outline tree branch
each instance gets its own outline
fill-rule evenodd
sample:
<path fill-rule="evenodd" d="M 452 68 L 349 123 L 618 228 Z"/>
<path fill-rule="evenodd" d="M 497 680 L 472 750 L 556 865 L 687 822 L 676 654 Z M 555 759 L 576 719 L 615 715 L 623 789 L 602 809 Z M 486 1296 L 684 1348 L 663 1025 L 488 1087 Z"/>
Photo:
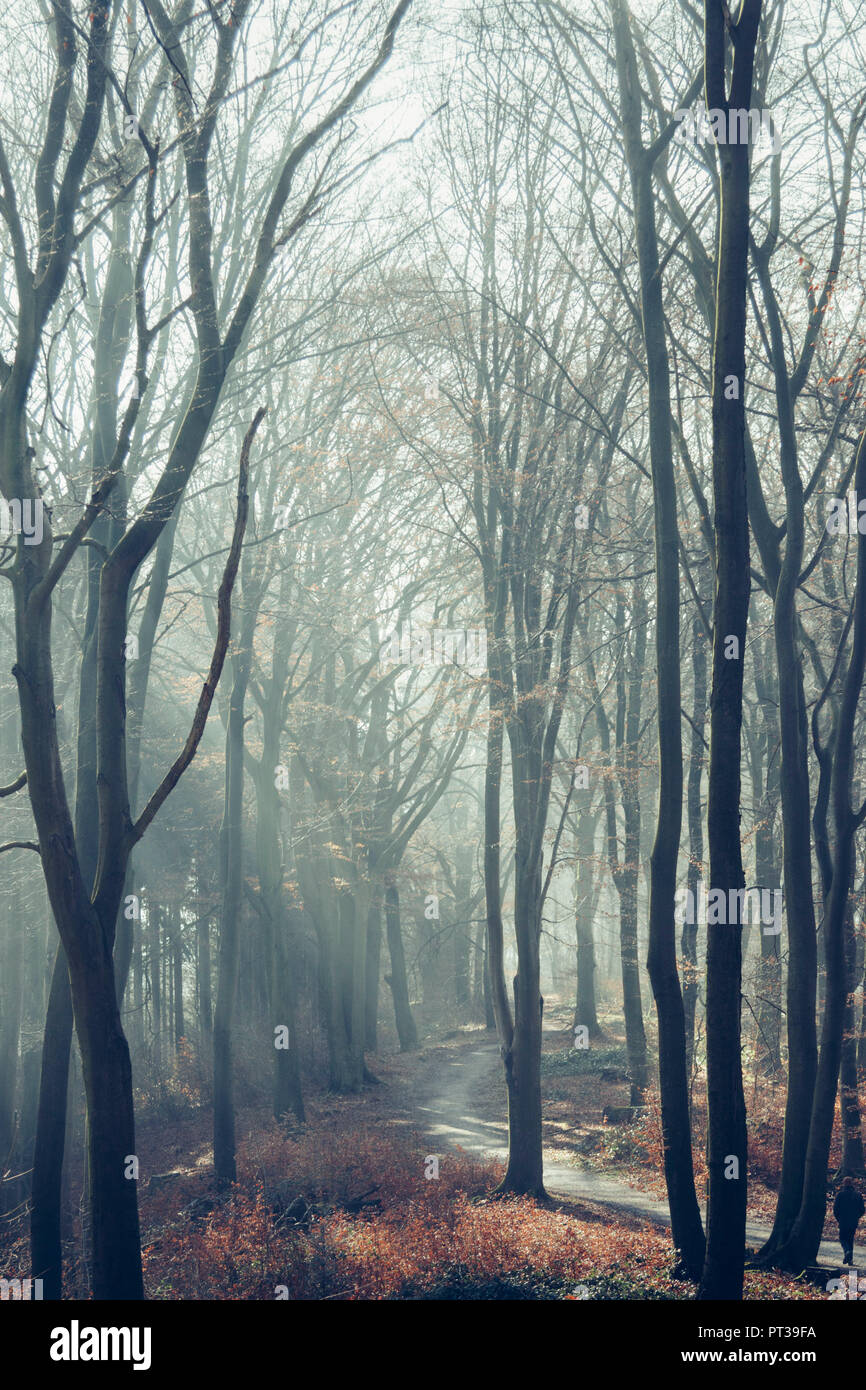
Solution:
<path fill-rule="evenodd" d="M 147 803 L 141 815 L 132 828 L 130 837 L 132 845 L 138 842 L 193 759 L 205 728 L 209 712 L 223 668 L 231 631 L 231 597 L 238 571 L 249 506 L 248 482 L 250 450 L 254 436 L 267 411 L 264 406 L 258 409 L 244 439 L 241 452 L 237 498 L 237 510 L 232 543 L 218 595 L 218 619 L 216 641 L 209 672 L 203 687 L 190 731 L 183 750 Z"/>
<path fill-rule="evenodd" d="M 0 799 L 12 794 L 27 784 L 27 775 L 25 771 L 11 784 L 5 787 L 0 787 Z"/>

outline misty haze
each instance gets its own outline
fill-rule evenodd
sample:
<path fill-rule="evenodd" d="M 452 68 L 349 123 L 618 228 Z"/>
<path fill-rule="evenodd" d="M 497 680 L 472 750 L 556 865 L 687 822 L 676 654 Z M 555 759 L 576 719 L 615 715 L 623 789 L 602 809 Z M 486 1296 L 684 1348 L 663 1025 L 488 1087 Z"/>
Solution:
<path fill-rule="evenodd" d="M 703 0 L 302 0 L 6 0 L 0 21 L 0 1301 L 54 1304 L 32 1351 L 40 1364 L 81 1359 L 166 1368 L 156 1305 L 198 1302 L 539 1301 L 694 1305 L 665 1351 L 672 1367 L 718 1336 L 725 1360 L 813 1360 L 818 1302 L 866 1299 L 862 1107 L 866 1077 L 865 686 L 866 666 L 866 11 L 859 0 Z M 748 1305 L 730 1341 L 719 1305 Z M 274 1311 L 274 1337 L 298 1334 L 292 1313 Z"/>

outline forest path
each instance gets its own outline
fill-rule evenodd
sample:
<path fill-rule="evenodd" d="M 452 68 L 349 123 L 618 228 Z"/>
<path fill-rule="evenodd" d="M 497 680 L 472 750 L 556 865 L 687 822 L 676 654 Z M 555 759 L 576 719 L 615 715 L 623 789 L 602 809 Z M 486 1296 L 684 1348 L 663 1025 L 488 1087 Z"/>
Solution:
<path fill-rule="evenodd" d="M 417 1107 L 418 1118 L 432 1138 L 445 1147 L 459 1147 L 470 1154 L 491 1156 L 504 1162 L 507 1158 L 507 1134 L 503 1088 L 502 1119 L 494 1122 L 480 1118 L 476 1113 L 473 1095 L 478 1087 L 489 1084 L 491 1077 L 500 1067 L 499 1044 L 487 1044 L 471 1050 L 464 1050 L 448 1058 L 440 1086 L 432 1097 Z M 550 1196 L 589 1201 L 670 1227 L 670 1219 L 666 1202 L 633 1188 L 619 1179 L 606 1176 L 593 1169 L 564 1163 L 544 1151 L 544 1183 Z M 841 1270 L 838 1242 L 823 1240 L 819 1249 L 818 1265 L 833 1271 Z M 770 1227 L 748 1220 L 746 1229 L 748 1244 L 757 1249 L 769 1237 Z M 859 1242 L 855 1247 L 855 1264 L 862 1277 L 866 1272 L 866 1248 Z"/>

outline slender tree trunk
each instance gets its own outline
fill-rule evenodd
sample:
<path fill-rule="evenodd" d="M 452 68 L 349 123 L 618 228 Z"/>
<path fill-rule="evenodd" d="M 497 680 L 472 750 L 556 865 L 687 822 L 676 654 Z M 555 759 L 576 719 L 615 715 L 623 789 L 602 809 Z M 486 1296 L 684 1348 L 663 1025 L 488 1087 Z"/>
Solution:
<path fill-rule="evenodd" d="M 153 1032 L 151 1053 L 153 1066 L 157 1075 L 161 1075 L 162 1003 L 160 924 L 161 912 L 159 906 L 149 899 L 148 904 L 149 945 L 148 960 L 151 990 L 152 1033 Z"/>
<path fill-rule="evenodd" d="M 634 642 L 630 676 L 626 682 L 623 658 L 619 662 L 617 678 L 617 715 L 616 738 L 624 821 L 624 859 L 615 880 L 620 899 L 620 933 L 623 998 L 632 1105 L 643 1104 L 649 1080 L 649 1069 L 641 990 L 638 932 L 638 889 L 641 841 L 641 815 L 639 785 L 639 740 L 642 703 L 642 687 L 646 654 L 647 614 L 645 601 L 636 589 L 633 602 Z M 615 626 L 624 644 L 625 638 L 625 616 L 623 599 L 620 595 L 617 600 Z"/>
<path fill-rule="evenodd" d="M 857 1027 L 854 1003 L 854 992 L 857 981 L 857 942 L 854 921 L 853 899 L 849 898 L 844 925 L 844 937 L 846 980 L 846 992 L 840 1077 L 840 1098 L 843 1147 L 842 1173 L 862 1176 L 864 1169 L 864 1160 L 858 1087 L 857 1060 Z"/>
<path fill-rule="evenodd" d="M 510 1052 L 514 1028 L 505 983 L 500 864 L 501 860 L 501 787 L 504 727 L 501 708 L 502 698 L 497 686 L 497 671 L 492 667 L 489 696 L 489 716 L 486 754 L 484 804 L 484 871 L 487 926 L 486 937 L 486 976 L 490 997 L 490 1004 L 498 1034 L 508 1088 L 511 1063 Z M 494 644 L 489 635 L 488 644 L 490 657 L 494 656 Z"/>
<path fill-rule="evenodd" d="M 458 1021 L 465 1021 L 470 1003 L 470 963 L 471 929 L 469 922 L 473 855 L 473 846 L 460 843 L 455 850 L 455 903 L 456 921 L 453 933 L 455 1000 Z M 462 816 L 459 823 L 461 832 L 465 833 Z"/>
<path fill-rule="evenodd" d="M 624 1015 L 630 1084 L 630 1104 L 637 1105 L 644 1103 L 649 1077 L 646 1034 L 643 1020 L 638 943 L 637 898 L 637 864 L 620 871 L 618 886 L 620 905 L 620 949 Z M 626 833 L 625 856 L 636 851 L 634 835 Z"/>
<path fill-rule="evenodd" d="M 328 1051 L 330 1088 L 337 1093 L 351 1090 L 348 1036 L 343 995 L 341 925 L 340 901 L 333 881 L 333 867 L 325 841 L 329 838 L 324 830 L 315 830 L 309 839 L 310 849 L 308 856 L 305 843 L 296 852 L 296 865 L 305 907 L 312 917 L 318 945 L 318 985 Z M 296 792 L 302 783 L 302 777 L 294 767 L 291 779 L 294 801 L 298 800 Z M 327 822 L 326 807 L 317 805 L 315 813 Z"/>
<path fill-rule="evenodd" d="M 244 706 L 250 671 L 255 604 L 248 604 L 242 620 L 242 635 L 232 661 L 233 678 L 226 735 L 226 773 L 224 815 L 220 834 L 223 896 L 220 923 L 218 978 L 213 1030 L 214 1062 L 214 1166 L 218 1183 L 225 1187 L 236 1181 L 235 1127 L 233 1084 L 232 1030 L 238 978 L 239 928 L 243 882 L 243 812 Z"/>
<path fill-rule="evenodd" d="M 483 995 L 485 1026 L 488 1031 L 495 1031 L 497 1026 L 493 1003 L 492 987 L 490 977 L 490 967 L 487 940 L 485 930 L 484 945 L 483 976 Z"/>
<path fill-rule="evenodd" d="M 706 718 L 707 670 L 704 628 L 699 619 L 695 619 L 692 629 L 693 708 L 687 795 L 687 812 L 689 836 L 689 861 L 687 875 L 688 902 L 696 904 L 703 875 L 704 844 L 701 788 L 704 763 L 704 744 L 702 733 Z M 694 1065 L 695 1023 L 699 984 L 697 952 L 698 921 L 696 913 L 687 913 L 682 926 L 681 945 L 683 968 L 683 996 L 687 1074 L 691 1077 Z"/>
<path fill-rule="evenodd" d="M 773 1231 L 762 1253 L 767 1256 L 785 1240 L 798 1209 L 804 1174 L 808 1124 L 816 1076 L 817 1048 L 815 1017 L 817 961 L 816 926 L 814 910 L 807 723 L 802 660 L 798 648 L 796 598 L 804 551 L 804 493 L 797 460 L 796 430 L 785 359 L 784 327 L 769 282 L 768 249 L 758 248 L 754 255 L 768 316 L 772 348 L 786 504 L 786 549 L 775 590 L 774 621 L 781 756 L 779 782 L 782 814 L 784 889 L 789 942 L 786 1003 L 789 1068 L 781 1176 Z"/>
<path fill-rule="evenodd" d="M 744 885 L 740 831 L 742 691 L 750 583 L 745 453 L 745 345 L 750 181 L 748 144 L 726 144 L 717 146 L 721 193 L 712 394 L 714 522 L 716 577 L 714 609 L 708 807 L 709 875 L 711 888 L 725 892 L 726 924 L 707 924 L 707 1065 L 709 1186 L 706 1257 L 698 1297 L 703 1300 L 742 1299 L 747 1189 L 747 1134 L 741 1058 L 742 925 L 740 912 L 730 912 L 731 890 L 740 895 Z M 751 99 L 754 58 L 761 7 L 760 0 L 744 0 L 739 17 L 729 103 L 726 90 L 726 18 L 716 0 L 705 0 L 705 88 L 707 109 L 749 109 Z"/>
<path fill-rule="evenodd" d="M 16 1092 L 18 1088 L 18 1059 L 22 1009 L 23 962 L 23 918 L 20 889 L 15 882 L 7 900 L 12 908 L 6 919 L 7 926 L 2 974 L 0 980 L 2 991 L 0 998 L 0 1216 L 4 1215 L 4 1204 L 8 1187 L 3 1180 L 4 1171 L 11 1162 L 16 1138 L 14 1121 Z"/>
<path fill-rule="evenodd" d="M 617 675 L 616 756 L 623 802 L 625 825 L 625 847 L 621 861 L 618 848 L 615 785 L 610 777 L 605 777 L 603 787 L 607 859 L 619 904 L 620 965 L 623 991 L 623 1007 L 633 1104 L 639 1103 L 647 1084 L 646 1040 L 640 986 L 637 932 L 637 886 L 640 846 L 639 798 L 635 781 L 636 749 L 629 749 L 628 729 L 635 737 L 640 721 L 639 681 L 633 681 L 630 712 L 620 663 Z M 603 758 L 609 765 L 611 758 L 610 728 L 599 689 L 593 658 L 588 655 L 587 666 Z M 624 604 L 620 597 L 616 607 L 615 629 L 624 640 Z M 588 631 L 583 621 L 579 619 L 579 628 L 585 646 L 589 647 Z M 632 672 L 639 670 L 635 661 Z"/>
<path fill-rule="evenodd" d="M 596 967 L 593 928 L 594 909 L 593 894 L 594 875 L 592 858 L 594 847 L 595 821 L 586 810 L 579 815 L 576 839 L 575 923 L 577 946 L 577 976 L 574 1027 L 586 1026 L 590 1041 L 603 1037 L 597 1014 L 595 982 Z"/>
<path fill-rule="evenodd" d="M 775 1256 L 782 1267 L 799 1270 L 815 1260 L 822 1233 L 826 1209 L 828 1165 L 843 1044 L 848 980 L 845 953 L 845 923 L 854 871 L 854 836 L 866 816 L 866 805 L 854 813 L 851 804 L 855 720 L 866 668 L 866 535 L 857 534 L 857 574 L 850 659 L 841 695 L 833 751 L 831 794 L 834 831 L 832 878 L 825 911 L 824 933 L 827 974 L 827 989 L 816 1081 L 811 1113 L 801 1205 L 788 1239 Z M 858 445 L 853 484 L 859 496 L 866 495 L 866 431 L 862 432 Z"/>
<path fill-rule="evenodd" d="M 483 929 L 479 928 L 473 933 L 473 971 L 472 994 L 473 1016 L 477 1019 L 481 1018 L 484 1008 L 484 973 L 485 937 Z"/>
<path fill-rule="evenodd" d="M 515 881 L 515 932 L 517 937 L 519 966 L 514 981 L 514 1036 L 506 1067 L 509 1138 L 508 1164 L 501 1190 L 544 1197 L 542 1150 L 542 1118 L 540 1064 L 543 1003 L 540 988 L 540 922 L 537 915 L 541 889 L 540 866 L 531 862 L 526 845 L 519 836 L 516 850 Z"/>
<path fill-rule="evenodd" d="M 117 1007 L 113 959 L 110 949 L 96 952 L 83 981 L 73 980 L 73 1001 L 87 1102 L 91 1224 L 93 1245 L 93 1287 L 96 1298 L 142 1299 L 140 1240 L 134 1171 L 130 1162 L 136 1155 L 130 1058 Z"/>
<path fill-rule="evenodd" d="M 641 289 L 641 308 L 649 394 L 649 424 L 654 506 L 656 587 L 656 670 L 658 695 L 659 799 L 650 871 L 648 967 L 658 1016 L 660 1085 L 665 1172 L 674 1241 L 689 1272 L 696 1274 L 704 1256 L 704 1237 L 694 1185 L 686 1049 L 685 1013 L 677 966 L 674 910 L 677 864 L 681 832 L 683 787 L 679 634 L 680 588 L 676 489 L 672 459 L 670 382 L 660 264 L 653 198 L 653 161 L 643 146 L 640 84 L 628 13 L 624 0 L 613 0 L 613 18 L 623 131 L 631 180 Z"/>
<path fill-rule="evenodd" d="M 398 888 L 393 879 L 387 879 L 384 904 L 391 972 L 387 980 L 392 992 L 396 1024 L 401 1051 L 412 1051 L 418 1048 L 418 1036 L 410 1005 L 405 959 L 400 920 L 400 905 Z"/>
<path fill-rule="evenodd" d="M 347 900 L 347 918 L 348 938 L 346 944 L 347 990 L 350 1084 L 352 1091 L 361 1091 L 366 1077 L 365 1057 L 367 990 L 367 934 L 371 895 L 371 887 L 367 873 L 365 856 L 361 854 L 355 862 L 359 864 L 353 897 Z"/>
<path fill-rule="evenodd" d="M 199 1008 L 199 1021 L 202 1037 L 202 1052 L 208 1047 L 212 1040 L 212 995 L 211 972 L 210 921 L 208 914 L 203 914 L 197 925 L 197 977 Z"/>
<path fill-rule="evenodd" d="M 295 961 L 289 923 L 298 915 L 294 910 L 286 911 L 283 886 L 283 858 L 280 828 L 280 800 L 276 783 L 280 754 L 282 696 L 286 678 L 287 659 L 281 643 L 275 640 L 271 686 L 262 707 L 263 729 L 262 756 L 256 774 L 256 855 L 262 907 L 268 1013 L 275 1052 L 273 1078 L 273 1112 L 276 1119 L 281 1119 L 291 1111 L 300 1124 L 305 1119 L 300 1066 L 300 1052 L 295 1013 L 296 989 L 294 974 Z M 288 1032 L 288 1047 L 277 1046 L 277 1040 L 283 1041 L 283 1028 Z"/>
<path fill-rule="evenodd" d="M 775 716 L 776 701 L 772 697 L 759 646 L 755 661 L 755 680 L 764 718 L 762 792 L 759 824 L 755 836 L 756 872 L 757 888 L 775 890 L 779 885 L 774 829 L 780 793 L 779 778 L 779 762 L 774 735 L 778 728 Z M 768 933 L 761 930 L 761 954 L 758 975 L 758 1040 L 759 1064 L 764 1075 L 770 1077 L 780 1077 L 783 1071 L 781 1053 L 782 982 L 781 933 Z"/>
<path fill-rule="evenodd" d="M 174 1047 L 178 1050 L 182 1039 L 186 1036 L 183 997 L 183 957 L 180 912 L 178 907 L 177 916 L 170 927 L 173 977 L 173 1003 Z"/>
<path fill-rule="evenodd" d="M 62 1297 L 61 1196 L 69 1068 L 73 1022 L 72 1002 L 65 954 L 62 944 L 58 944 L 52 976 L 44 1031 L 33 1169 L 31 1223 L 31 1256 L 33 1277 L 43 1279 L 43 1298 L 57 1300 Z"/>
<path fill-rule="evenodd" d="M 296 1020 L 297 987 L 296 982 L 296 933 L 294 927 L 303 917 L 295 908 L 277 915 L 274 948 L 273 975 L 276 987 L 271 1006 L 271 1019 L 274 1026 L 278 1014 L 280 1022 L 285 1021 L 289 1030 L 290 1048 L 284 1053 L 279 1053 L 276 1061 L 274 1077 L 274 1117 L 280 1119 L 291 1111 L 299 1123 L 304 1123 L 305 1117 L 300 1062 L 300 1048 Z"/>
<path fill-rule="evenodd" d="M 365 1017 L 365 1033 L 366 1049 L 374 1054 L 378 1048 L 377 1030 L 379 1007 L 379 987 L 381 964 L 382 918 L 382 897 L 381 886 L 377 884 L 374 888 L 367 921 L 366 982 Z"/>

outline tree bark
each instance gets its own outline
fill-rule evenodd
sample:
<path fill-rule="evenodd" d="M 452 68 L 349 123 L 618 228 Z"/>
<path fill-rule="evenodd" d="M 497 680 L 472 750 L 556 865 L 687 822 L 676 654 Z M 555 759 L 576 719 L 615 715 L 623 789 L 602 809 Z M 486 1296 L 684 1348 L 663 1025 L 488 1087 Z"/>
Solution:
<path fill-rule="evenodd" d="M 220 837 L 222 883 L 217 994 L 213 1024 L 214 1102 L 213 1127 L 215 1172 L 219 1185 L 228 1186 L 236 1182 L 235 1125 L 233 1081 L 232 1030 L 238 978 L 239 926 L 243 887 L 243 781 L 244 759 L 244 706 L 251 665 L 255 605 L 249 604 L 243 614 L 240 639 L 232 660 L 232 683 L 225 743 L 226 773 L 224 811 Z"/>
<path fill-rule="evenodd" d="M 833 749 L 831 796 L 835 836 L 830 889 L 825 909 L 824 930 L 827 982 L 818 1067 L 811 1111 L 801 1204 L 787 1240 L 775 1254 L 781 1267 L 798 1270 L 815 1261 L 822 1233 L 826 1209 L 828 1164 L 842 1051 L 848 981 L 845 956 L 845 923 L 854 868 L 854 834 L 866 817 L 866 805 L 855 814 L 851 806 L 855 721 L 866 668 L 866 536 L 857 533 L 857 573 L 851 651 L 840 702 Z M 866 496 L 866 430 L 859 438 L 853 482 L 858 496 Z"/>
<path fill-rule="evenodd" d="M 12 909 L 8 915 L 2 973 L 2 996 L 0 1000 L 0 1219 L 4 1215 L 11 1185 L 5 1181 L 6 1170 L 12 1168 L 14 1150 L 17 1146 L 15 1119 L 15 1104 L 18 1087 L 18 1059 L 22 1012 L 23 974 L 22 968 L 23 950 L 23 926 L 20 889 L 16 882 L 7 900 Z"/>
<path fill-rule="evenodd" d="M 709 873 L 711 889 L 724 891 L 726 904 L 745 887 L 740 832 L 742 691 L 750 585 L 744 416 L 746 297 L 749 233 L 749 145 L 732 143 L 717 146 L 721 194 L 712 377 L 713 476 L 716 583 L 714 607 L 708 809 Z M 698 1295 L 701 1300 L 742 1299 L 744 1262 L 747 1182 L 747 1135 L 741 1059 L 742 924 L 739 913 L 726 912 L 726 924 L 707 925 L 707 1064 L 709 1184 L 706 1257 Z M 705 91 L 707 110 L 749 109 L 762 0 L 744 0 L 737 19 L 730 102 L 726 90 L 726 17 L 716 0 L 705 0 Z"/>
<path fill-rule="evenodd" d="M 577 945 L 577 973 L 574 1027 L 586 1026 L 590 1041 L 604 1036 L 598 1020 L 595 982 L 596 968 L 593 932 L 594 904 L 592 900 L 594 877 L 592 857 L 594 848 L 595 820 L 585 809 L 579 815 L 576 842 L 575 926 Z"/>
<path fill-rule="evenodd" d="M 393 879 L 388 879 L 386 883 L 384 906 L 391 971 L 388 981 L 392 993 L 396 1026 L 402 1052 L 417 1050 L 418 1045 L 417 1031 L 410 1005 L 404 950 L 401 929 L 399 891 Z"/>
<path fill-rule="evenodd" d="M 658 1016 L 660 1085 L 665 1172 L 674 1241 L 687 1271 L 696 1275 L 704 1256 L 704 1236 L 694 1187 L 684 1006 L 677 966 L 674 910 L 677 864 L 681 832 L 683 780 L 681 726 L 679 551 L 676 492 L 671 443 L 671 397 L 660 262 L 653 200 L 653 156 L 643 147 L 640 84 L 627 7 L 622 0 L 613 0 L 614 33 L 623 132 L 631 182 L 641 293 L 641 312 L 649 394 L 649 427 L 654 506 L 656 589 L 656 667 L 658 698 L 659 794 L 655 834 L 650 863 L 649 945 L 647 962 Z"/>
<path fill-rule="evenodd" d="M 841 1173 L 861 1177 L 864 1170 L 864 1160 L 858 1085 L 857 1058 L 857 1024 L 854 1003 L 854 997 L 858 976 L 857 961 L 857 939 L 855 934 L 853 900 L 849 897 L 844 926 L 844 940 L 846 983 L 846 991 L 840 1076 L 840 1099 L 843 1151 Z"/>
<path fill-rule="evenodd" d="M 706 718 L 707 670 L 704 628 L 699 619 L 695 619 L 692 629 L 692 660 L 693 682 L 692 726 L 687 794 L 687 813 L 689 836 L 689 861 L 687 875 L 688 902 L 697 904 L 699 888 L 703 878 L 704 843 L 701 789 L 704 763 L 704 742 L 702 734 Z M 697 950 L 698 925 L 695 913 L 687 913 L 682 925 L 681 948 L 683 967 L 683 997 L 687 1075 L 691 1078 L 694 1066 L 695 1025 L 699 985 Z"/>

